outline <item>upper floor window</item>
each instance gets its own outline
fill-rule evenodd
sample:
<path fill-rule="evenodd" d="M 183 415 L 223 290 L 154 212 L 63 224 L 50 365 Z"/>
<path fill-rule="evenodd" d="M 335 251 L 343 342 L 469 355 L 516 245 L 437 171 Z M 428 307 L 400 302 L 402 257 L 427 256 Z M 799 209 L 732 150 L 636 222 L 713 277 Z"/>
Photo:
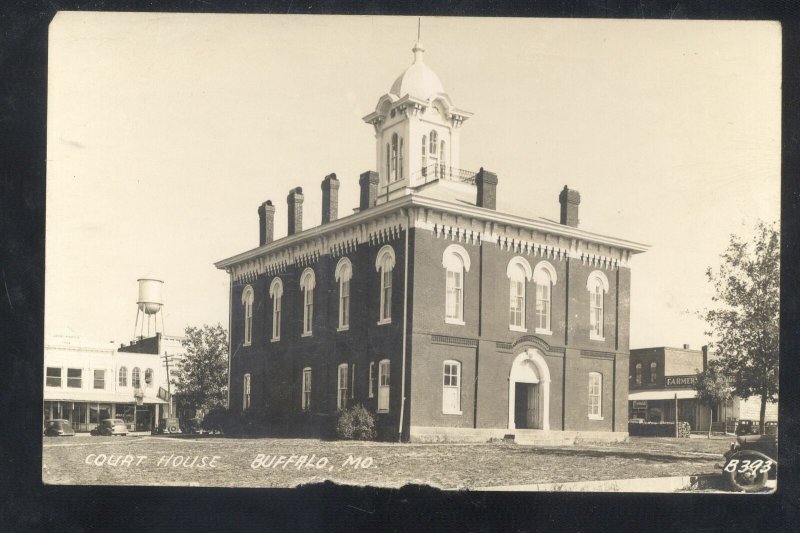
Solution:
<path fill-rule="evenodd" d="M 609 283 L 605 274 L 598 270 L 594 270 L 589 276 L 587 282 L 587 288 L 590 298 L 590 339 L 597 340 L 604 340 L 604 295 L 609 289 Z"/>
<path fill-rule="evenodd" d="M 391 162 L 390 173 L 390 181 L 393 182 L 398 179 L 398 135 L 394 133 L 391 139 L 391 157 L 390 164 Z"/>
<path fill-rule="evenodd" d="M 140 382 L 140 370 L 138 367 L 134 367 L 132 371 L 132 377 L 131 381 L 132 383 L 132 387 L 136 388 L 140 388 L 141 383 Z"/>
<path fill-rule="evenodd" d="M 391 322 L 392 290 L 392 275 L 395 264 L 395 255 L 391 246 L 385 245 L 379 251 L 376 258 L 376 269 L 380 276 L 380 305 L 379 320 L 378 324 L 383 324 Z"/>
<path fill-rule="evenodd" d="M 314 272 L 311 268 L 307 268 L 302 272 L 300 283 L 303 294 L 303 336 L 308 336 L 312 335 L 313 321 L 313 297 L 315 285 L 315 276 Z"/>
<path fill-rule="evenodd" d="M 440 144 L 439 158 L 440 166 L 440 173 L 443 178 L 445 174 L 445 169 L 447 164 L 446 159 L 446 144 L 443 139 Z"/>
<path fill-rule="evenodd" d="M 642 383 L 642 364 L 641 362 L 637 362 L 635 366 L 635 384 L 637 385 L 641 385 Z"/>
<path fill-rule="evenodd" d="M 389 412 L 390 382 L 390 362 L 387 358 L 379 362 L 379 373 L 378 380 L 379 384 L 378 393 L 378 400 L 377 411 L 382 412 Z"/>
<path fill-rule="evenodd" d="M 431 157 L 435 157 L 437 153 L 437 146 L 438 142 L 437 133 L 435 130 L 432 130 L 429 135 L 429 151 Z"/>
<path fill-rule="evenodd" d="M 448 360 L 443 363 L 443 381 L 442 404 L 442 412 L 445 414 L 462 414 L 460 406 L 461 380 L 461 365 L 458 361 Z"/>
<path fill-rule="evenodd" d="M 391 181 L 391 164 L 392 160 L 391 151 L 391 146 L 388 142 L 386 145 L 386 170 L 387 182 Z"/>
<path fill-rule="evenodd" d="M 427 175 L 427 136 L 423 135 L 422 140 L 421 148 L 422 164 L 422 175 L 425 176 Z"/>
<path fill-rule="evenodd" d="M 349 329 L 350 315 L 350 284 L 352 277 L 352 264 L 348 258 L 342 257 L 338 263 L 335 272 L 335 278 L 339 285 L 339 321 L 338 328 L 340 331 Z"/>
<path fill-rule="evenodd" d="M 598 419 L 602 418 L 602 374 L 595 372 L 589 372 L 588 397 L 588 412 L 589 418 Z"/>
<path fill-rule="evenodd" d="M 400 137 L 399 144 L 399 150 L 398 154 L 399 162 L 398 179 L 404 179 L 404 142 L 402 137 Z"/>
<path fill-rule="evenodd" d="M 243 410 L 247 410 L 251 405 L 251 375 L 247 372 L 243 377 Z"/>
<path fill-rule="evenodd" d="M 121 366 L 119 370 L 118 375 L 118 386 L 123 387 L 127 387 L 127 369 L 125 366 Z"/>
<path fill-rule="evenodd" d="M 95 369 L 94 372 L 94 384 L 93 382 L 94 389 L 105 389 L 105 370 L 101 369 Z"/>
<path fill-rule="evenodd" d="M 46 385 L 50 387 L 62 387 L 62 369 L 59 367 L 47 367 L 46 372 Z"/>
<path fill-rule="evenodd" d="M 149 368 L 145 370 L 145 372 L 144 376 L 145 382 L 148 386 L 152 384 L 153 380 L 153 369 Z"/>
<path fill-rule="evenodd" d="M 275 277 L 271 283 L 269 291 L 270 296 L 272 299 L 272 341 L 276 341 L 280 339 L 281 321 L 281 311 L 283 291 L 283 283 L 279 277 Z"/>
<path fill-rule="evenodd" d="M 252 336 L 252 318 L 254 295 L 253 288 L 248 284 L 244 289 L 242 295 L 242 303 L 244 306 L 244 337 L 243 344 L 248 347 L 251 344 Z"/>
<path fill-rule="evenodd" d="M 651 362 L 650 365 L 650 382 L 651 384 L 655 384 L 657 379 L 657 363 L 655 362 Z"/>
<path fill-rule="evenodd" d="M 548 261 L 540 261 L 536 266 L 533 273 L 533 277 L 536 288 L 536 333 L 543 334 L 551 334 L 551 309 L 552 287 L 557 283 L 557 275 L 554 267 Z"/>
<path fill-rule="evenodd" d="M 509 329 L 517 331 L 527 331 L 526 326 L 526 282 L 532 278 L 532 271 L 530 265 L 527 260 L 519 256 L 510 259 L 507 269 L 507 276 L 510 282 L 509 303 Z"/>
<path fill-rule="evenodd" d="M 309 366 L 303 369 L 302 382 L 302 395 L 301 404 L 302 410 L 306 411 L 310 409 L 311 394 L 311 388 L 312 370 Z"/>
<path fill-rule="evenodd" d="M 82 388 L 82 369 L 67 368 L 67 387 L 72 388 Z"/>
<path fill-rule="evenodd" d="M 443 253 L 442 266 L 445 268 L 446 274 L 445 286 L 446 290 L 445 313 L 445 323 L 464 325 L 463 304 L 464 291 L 463 289 L 465 272 L 468 272 L 470 268 L 470 258 L 468 253 L 462 246 L 453 244 L 448 246 Z"/>
<path fill-rule="evenodd" d="M 337 409 L 340 410 L 346 409 L 347 405 L 348 392 L 348 365 L 344 363 L 339 365 L 338 369 L 337 390 Z"/>

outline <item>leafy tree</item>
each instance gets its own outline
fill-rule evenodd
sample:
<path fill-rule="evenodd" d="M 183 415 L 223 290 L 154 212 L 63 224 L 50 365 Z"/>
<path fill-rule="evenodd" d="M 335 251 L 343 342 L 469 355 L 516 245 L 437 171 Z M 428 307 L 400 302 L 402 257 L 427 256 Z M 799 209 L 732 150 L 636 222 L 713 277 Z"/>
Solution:
<path fill-rule="evenodd" d="M 183 407 L 209 412 L 212 408 L 224 405 L 226 397 L 228 363 L 228 352 L 227 331 L 219 324 L 215 326 L 205 325 L 201 328 L 188 326 L 185 330 L 185 338 L 182 344 L 186 350 L 186 354 L 178 370 L 178 379 L 172 381 L 179 392 L 176 396 L 178 403 Z"/>
<path fill-rule="evenodd" d="M 704 316 L 711 328 L 708 334 L 717 339 L 715 346 L 721 370 L 730 377 L 736 394 L 743 398 L 758 396 L 761 400 L 759 425 L 763 435 L 767 402 L 776 402 L 778 397 L 779 347 L 779 323 L 780 237 L 776 225 L 758 222 L 753 240 L 747 243 L 735 235 L 731 235 L 728 247 L 721 256 L 722 263 L 717 271 L 708 268 L 706 274 L 717 293 L 712 299 L 716 307 L 705 311 Z"/>
<path fill-rule="evenodd" d="M 707 367 L 703 372 L 699 374 L 695 386 L 698 401 L 711 407 L 711 424 L 713 421 L 713 408 L 720 405 L 726 405 L 733 395 L 734 388 L 732 384 L 720 362 L 715 360 L 708 363 Z M 711 425 L 710 423 L 708 434 L 710 439 L 711 433 Z"/>

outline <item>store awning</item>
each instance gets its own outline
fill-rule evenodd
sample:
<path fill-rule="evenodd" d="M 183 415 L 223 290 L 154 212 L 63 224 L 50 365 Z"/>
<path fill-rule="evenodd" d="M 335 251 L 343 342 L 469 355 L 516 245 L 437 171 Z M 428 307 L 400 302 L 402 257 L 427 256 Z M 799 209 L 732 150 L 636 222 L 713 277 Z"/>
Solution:
<path fill-rule="evenodd" d="M 645 391 L 630 392 L 628 398 L 630 401 L 637 400 L 674 400 L 677 394 L 677 399 L 692 399 L 696 398 L 697 392 L 694 390 L 651 390 Z"/>
<path fill-rule="evenodd" d="M 78 390 L 44 390 L 44 401 L 72 401 L 87 402 L 110 403 L 134 403 L 137 401 L 131 393 L 98 392 Z M 144 404 L 168 404 L 163 400 L 153 396 L 146 396 L 142 399 Z"/>

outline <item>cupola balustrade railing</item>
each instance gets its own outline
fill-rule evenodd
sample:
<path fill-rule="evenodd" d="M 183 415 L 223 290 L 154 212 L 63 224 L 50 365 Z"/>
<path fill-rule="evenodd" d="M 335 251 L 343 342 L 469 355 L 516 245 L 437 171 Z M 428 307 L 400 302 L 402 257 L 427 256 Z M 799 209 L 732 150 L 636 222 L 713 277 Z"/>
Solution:
<path fill-rule="evenodd" d="M 475 177 L 477 173 L 473 171 L 461 169 L 446 165 L 437 163 L 428 165 L 413 173 L 412 176 L 412 181 L 417 182 L 421 176 L 423 183 L 432 182 L 438 180 L 443 180 L 459 182 L 471 184 L 475 184 Z"/>

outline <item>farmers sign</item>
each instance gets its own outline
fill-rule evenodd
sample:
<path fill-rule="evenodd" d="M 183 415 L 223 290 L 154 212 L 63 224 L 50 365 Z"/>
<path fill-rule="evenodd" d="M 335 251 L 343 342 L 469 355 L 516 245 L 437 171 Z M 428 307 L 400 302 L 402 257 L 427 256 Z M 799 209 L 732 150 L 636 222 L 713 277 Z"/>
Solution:
<path fill-rule="evenodd" d="M 682 375 L 680 376 L 666 376 L 666 387 L 684 388 L 689 387 L 693 387 L 697 380 L 697 375 Z"/>

